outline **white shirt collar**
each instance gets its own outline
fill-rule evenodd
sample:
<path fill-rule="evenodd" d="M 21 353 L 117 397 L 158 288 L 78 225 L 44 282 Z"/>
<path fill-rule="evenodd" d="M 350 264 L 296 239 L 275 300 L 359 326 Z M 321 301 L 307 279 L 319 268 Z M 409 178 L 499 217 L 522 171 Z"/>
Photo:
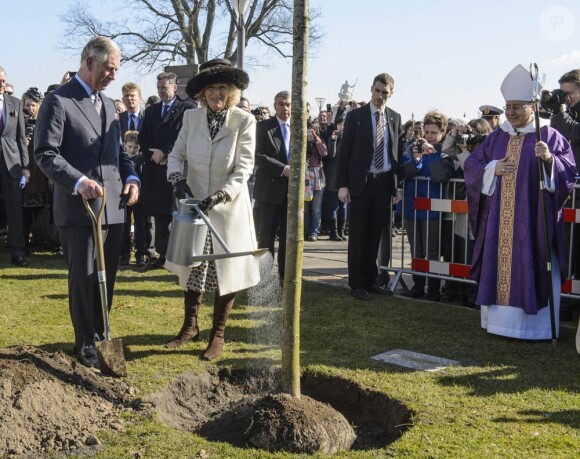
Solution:
<path fill-rule="evenodd" d="M 525 135 L 526 134 L 535 132 L 535 127 L 534 120 L 527 125 L 521 128 L 514 128 L 509 121 L 505 120 L 500 126 L 500 129 L 510 135 L 517 135 L 521 134 Z"/>
<path fill-rule="evenodd" d="M 290 117 L 288 120 L 284 121 L 277 116 L 276 117 L 277 121 L 278 120 L 279 125 L 286 124 L 289 128 L 290 126 Z"/>
<path fill-rule="evenodd" d="M 93 91 L 80 77 L 78 73 L 76 73 L 74 77 L 81 85 L 87 93 L 87 95 L 91 96 L 93 92 Z"/>

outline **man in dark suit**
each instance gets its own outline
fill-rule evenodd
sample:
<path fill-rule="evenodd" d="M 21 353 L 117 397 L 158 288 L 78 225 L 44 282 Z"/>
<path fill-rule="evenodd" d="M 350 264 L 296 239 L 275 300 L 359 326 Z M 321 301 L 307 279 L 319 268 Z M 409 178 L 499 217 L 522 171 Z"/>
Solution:
<path fill-rule="evenodd" d="M 278 263 L 280 278 L 284 278 L 286 241 L 288 179 L 290 171 L 289 161 L 291 98 L 289 91 L 282 91 L 275 96 L 274 105 L 276 116 L 259 122 L 256 128 L 256 162 L 257 168 L 254 189 L 254 198 L 259 209 L 258 234 L 258 243 L 259 247 L 269 248 L 274 256 L 274 245 L 277 232 L 279 236 Z"/>
<path fill-rule="evenodd" d="M 140 86 L 133 82 L 127 82 L 122 87 L 122 100 L 127 110 L 119 114 L 119 122 L 120 120 L 122 138 L 124 138 L 125 133 L 130 130 L 133 131 L 139 131 L 143 124 L 144 114 L 140 109 L 142 98 Z"/>
<path fill-rule="evenodd" d="M 30 175 L 27 168 L 29 160 L 25 134 L 24 118 L 20 101 L 5 92 L 6 86 L 6 77 L 5 70 L 0 66 L 0 181 L 6 212 L 8 227 L 8 243 L 11 253 L 11 263 L 23 268 L 29 264 L 24 257 L 25 251 L 25 241 L 23 235 L 22 189 Z"/>
<path fill-rule="evenodd" d="M 346 119 L 342 141 L 339 154 L 336 186 L 339 190 L 339 198 L 342 202 L 349 203 L 349 229 L 348 254 L 349 284 L 352 296 L 361 300 L 371 300 L 370 291 L 383 294 L 391 293 L 384 287 L 377 284 L 378 271 L 376 261 L 381 234 L 384 228 L 390 221 L 391 200 L 396 196 L 395 175 L 399 169 L 397 158 L 401 158 L 399 140 L 402 132 L 400 115 L 386 106 L 387 100 L 393 93 L 394 81 L 389 74 L 384 73 L 375 76 L 371 89 L 371 102 L 350 112 Z"/>
<path fill-rule="evenodd" d="M 186 109 L 196 108 L 192 102 L 182 100 L 176 96 L 177 86 L 176 82 L 177 77 L 174 73 L 164 72 L 157 76 L 157 89 L 161 102 L 149 106 L 146 110 L 143 125 L 139 131 L 139 144 L 145 160 L 143 167 L 142 201 L 145 214 L 154 217 L 155 225 L 155 246 L 160 257 L 149 267 L 155 269 L 163 267 L 169 238 L 169 229 L 175 204 L 172 185 L 167 181 L 167 157 L 172 150 L 182 125 L 183 115 Z"/>
<path fill-rule="evenodd" d="M 100 207 L 104 187 L 107 192 L 107 201 L 103 218 L 103 226 L 108 304 L 112 304 L 113 292 L 121 246 L 121 237 L 125 214 L 124 205 L 132 205 L 137 202 L 139 182 L 131 163 L 120 141 L 120 128 L 113 101 L 101 93 L 115 78 L 120 62 L 120 51 L 115 43 L 104 37 L 95 37 L 88 42 L 81 54 L 81 68 L 71 80 L 48 95 L 42 104 L 36 126 L 34 140 L 36 161 L 46 176 L 54 182 L 54 221 L 58 229 L 68 270 L 69 307 L 75 334 L 75 353 L 83 365 L 97 366 L 95 339 L 102 339 L 104 331 L 96 265 L 92 225 L 83 204 L 83 199 L 88 200 L 95 211 Z"/>
<path fill-rule="evenodd" d="M 122 138 L 125 139 L 125 135 L 127 131 L 138 131 L 142 128 L 144 121 L 144 112 L 141 108 L 142 98 L 142 94 L 140 86 L 133 82 L 127 82 L 122 87 L 122 100 L 127 110 L 119 114 Z M 146 254 L 150 260 L 155 259 L 155 249 L 153 246 L 153 229 L 152 218 L 143 216 L 143 227 L 139 230 L 145 234 Z M 129 265 L 130 255 L 130 235 L 131 225 L 125 225 L 123 237 L 124 244 L 122 250 L 120 263 L 121 267 Z M 136 266 L 141 268 L 146 266 L 145 257 L 141 254 L 136 255 Z M 137 212 L 135 207 L 136 214 L 140 214 L 142 207 Z"/>

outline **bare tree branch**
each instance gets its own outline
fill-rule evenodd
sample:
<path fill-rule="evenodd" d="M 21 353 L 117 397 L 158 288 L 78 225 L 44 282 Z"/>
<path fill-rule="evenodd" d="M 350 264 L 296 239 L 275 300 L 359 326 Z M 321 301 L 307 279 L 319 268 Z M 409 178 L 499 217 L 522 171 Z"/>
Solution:
<path fill-rule="evenodd" d="M 127 0 L 110 15 L 115 20 L 102 20 L 94 16 L 87 0 L 80 0 L 73 3 L 60 19 L 66 26 L 60 41 L 60 48 L 77 56 L 87 40 L 99 34 L 116 40 L 122 51 L 122 61 L 136 63 L 139 71 L 149 72 L 170 64 L 183 63 L 202 63 L 215 56 L 225 56 L 235 63 L 237 54 L 237 33 L 236 14 L 230 0 Z M 292 0 L 251 0 L 245 19 L 246 46 L 251 54 L 247 56 L 248 62 L 262 62 L 255 56 L 261 52 L 264 56 L 272 52 L 287 59 L 292 54 Z M 322 32 L 316 29 L 315 20 L 320 15 L 315 11 L 310 11 L 310 20 L 312 24 L 309 41 L 314 44 L 322 38 Z"/>

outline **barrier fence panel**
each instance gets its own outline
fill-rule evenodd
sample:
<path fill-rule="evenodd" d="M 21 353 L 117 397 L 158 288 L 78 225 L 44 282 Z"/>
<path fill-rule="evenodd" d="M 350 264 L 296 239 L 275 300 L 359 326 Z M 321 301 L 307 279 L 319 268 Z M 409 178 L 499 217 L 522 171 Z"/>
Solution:
<path fill-rule="evenodd" d="M 390 261 L 388 266 L 381 265 L 380 269 L 395 273 L 390 288 L 393 293 L 400 281 L 407 288 L 402 276 L 406 274 L 470 284 L 477 284 L 470 277 L 470 255 L 473 245 L 473 236 L 469 228 L 468 205 L 464 192 L 465 186 L 463 179 L 452 179 L 447 182 L 438 184 L 438 197 L 431 197 L 433 184 L 427 183 L 427 197 L 418 196 L 419 183 L 432 181 L 424 176 L 403 181 L 401 208 L 404 231 L 390 239 Z M 566 227 L 567 262 L 566 271 L 562 276 L 564 280 L 561 290 L 563 297 L 580 299 L 580 178 L 576 184 L 563 212 L 563 217 Z M 414 187 L 413 219 L 411 225 L 405 225 L 405 198 L 408 185 Z M 436 222 L 437 239 L 430 238 L 429 233 L 435 229 L 435 225 L 421 222 L 430 222 L 433 212 L 438 212 L 437 218 L 432 220 Z M 437 257 L 428 257 L 430 246 L 434 241 L 437 245 Z M 421 257 L 416 256 L 419 243 L 424 249 Z M 393 228 L 394 214 L 399 211 L 395 207 L 391 215 L 391 228 Z M 420 242 L 417 239 L 418 232 L 423 233 L 423 226 L 425 235 Z M 409 238 L 409 231 L 413 232 Z"/>

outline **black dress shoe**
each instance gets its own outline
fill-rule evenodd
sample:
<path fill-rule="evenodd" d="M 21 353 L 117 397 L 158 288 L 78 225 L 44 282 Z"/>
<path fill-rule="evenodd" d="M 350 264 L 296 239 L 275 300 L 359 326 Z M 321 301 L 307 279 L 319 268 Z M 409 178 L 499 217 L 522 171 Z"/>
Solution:
<path fill-rule="evenodd" d="M 136 259 L 136 267 L 141 268 L 145 267 L 146 265 L 145 257 L 141 256 L 138 256 Z"/>
<path fill-rule="evenodd" d="M 418 289 L 412 288 L 412 289 L 406 292 L 402 293 L 402 297 L 403 296 L 416 299 L 423 298 L 424 294 L 424 292 L 423 291 Z"/>
<path fill-rule="evenodd" d="M 373 292 L 383 295 L 388 295 L 392 296 L 393 294 L 388 288 L 375 283 L 368 287 L 367 286 L 367 290 Z"/>
<path fill-rule="evenodd" d="M 74 353 L 76 357 L 82 365 L 90 368 L 94 368 L 98 367 L 98 359 L 95 346 L 86 346 L 83 352 L 77 352 L 75 347 Z"/>
<path fill-rule="evenodd" d="M 359 300 L 367 301 L 371 300 L 371 296 L 368 292 L 367 290 L 360 288 L 358 289 L 352 289 L 351 292 L 351 296 Z"/>
<path fill-rule="evenodd" d="M 29 263 L 28 262 L 23 256 L 19 255 L 17 256 L 13 256 L 11 259 L 11 263 L 19 267 L 25 267 L 29 266 Z"/>

